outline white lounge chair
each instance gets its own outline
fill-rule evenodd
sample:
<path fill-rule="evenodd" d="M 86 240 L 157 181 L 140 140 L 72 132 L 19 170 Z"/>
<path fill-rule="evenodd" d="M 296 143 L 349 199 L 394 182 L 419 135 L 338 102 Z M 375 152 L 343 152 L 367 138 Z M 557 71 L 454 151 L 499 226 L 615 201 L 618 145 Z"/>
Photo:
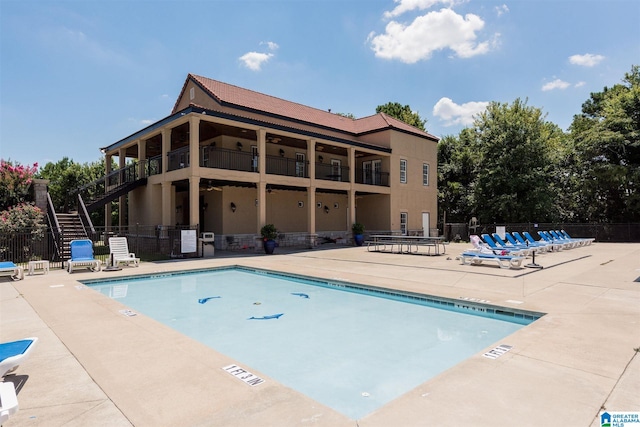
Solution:
<path fill-rule="evenodd" d="M 24 277 L 24 270 L 22 267 L 18 266 L 12 262 L 8 261 L 6 262 L 0 262 L 0 276 L 10 276 L 14 280 L 22 280 Z"/>
<path fill-rule="evenodd" d="M 70 243 L 71 259 L 67 261 L 67 269 L 69 273 L 72 273 L 75 268 L 82 267 L 87 268 L 93 271 L 100 271 L 101 267 L 101 261 L 94 258 L 93 249 L 93 243 L 87 239 L 81 239 L 79 240 L 72 240 Z"/>
<path fill-rule="evenodd" d="M 0 425 L 4 425 L 4 424 L 9 418 L 12 415 L 18 411 L 19 407 L 14 383 L 9 381 L 10 382 L 0 382 Z"/>
<path fill-rule="evenodd" d="M 134 268 L 139 266 L 140 259 L 135 257 L 134 253 L 129 252 L 128 243 L 126 237 L 109 237 L 109 243 L 111 262 L 112 266 L 116 267 L 120 264 L 124 264 L 126 265 L 133 264 Z"/>
<path fill-rule="evenodd" d="M 502 255 L 482 253 L 477 251 L 465 251 L 460 256 L 463 265 L 479 265 L 485 262 L 496 262 L 500 268 L 520 268 L 525 257 L 521 256 L 507 255 Z"/>
<path fill-rule="evenodd" d="M 38 340 L 37 336 L 21 340 L 3 343 L 0 343 L 0 378 L 16 370 L 19 366 L 19 365 L 25 361 L 33 350 Z"/>

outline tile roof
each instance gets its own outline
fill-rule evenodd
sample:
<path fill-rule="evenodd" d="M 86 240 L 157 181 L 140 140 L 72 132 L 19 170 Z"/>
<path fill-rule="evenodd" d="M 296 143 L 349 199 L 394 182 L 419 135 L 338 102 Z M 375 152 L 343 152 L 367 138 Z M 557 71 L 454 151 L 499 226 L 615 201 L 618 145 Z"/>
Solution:
<path fill-rule="evenodd" d="M 206 77 L 189 74 L 174 107 L 175 112 L 189 81 L 193 80 L 218 103 L 224 106 L 254 111 L 282 118 L 290 119 L 337 130 L 355 135 L 363 134 L 388 129 L 395 129 L 431 139 L 439 140 L 434 136 L 383 113 L 378 113 L 374 115 L 354 120 L 343 116 L 282 99 L 211 79 Z"/>

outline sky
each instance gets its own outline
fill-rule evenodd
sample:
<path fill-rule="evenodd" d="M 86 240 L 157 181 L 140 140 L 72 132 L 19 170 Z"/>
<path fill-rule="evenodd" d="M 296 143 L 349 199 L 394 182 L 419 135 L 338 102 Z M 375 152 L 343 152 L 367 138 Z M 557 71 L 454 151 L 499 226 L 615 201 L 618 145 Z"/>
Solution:
<path fill-rule="evenodd" d="M 79 164 L 101 160 L 101 149 L 169 115 L 189 72 L 312 107 L 362 117 L 374 114 L 377 106 L 392 102 L 408 105 L 426 121 L 426 130 L 435 136 L 458 135 L 489 102 L 512 103 L 519 98 L 546 114 L 546 119 L 566 131 L 590 94 L 619 83 L 634 65 L 640 65 L 640 0 L 519 0 L 503 1 L 467 0 L 252 0 L 62 1 L 0 0 L 0 158 L 24 165 L 54 163 L 66 157 Z"/>

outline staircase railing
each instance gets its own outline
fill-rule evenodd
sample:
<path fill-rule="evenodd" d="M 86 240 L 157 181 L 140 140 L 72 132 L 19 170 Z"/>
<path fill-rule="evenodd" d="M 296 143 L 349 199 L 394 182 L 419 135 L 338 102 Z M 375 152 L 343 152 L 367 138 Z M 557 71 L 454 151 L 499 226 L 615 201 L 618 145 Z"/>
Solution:
<path fill-rule="evenodd" d="M 92 234 L 95 234 L 95 229 L 89 215 L 83 200 L 80 194 L 78 194 L 79 217 L 85 230 L 90 229 Z"/>
<path fill-rule="evenodd" d="M 62 235 L 62 230 L 57 218 L 54 205 L 51 198 L 49 193 L 47 191 L 47 218 L 50 229 L 52 233 L 54 246 L 58 259 L 62 259 L 63 252 L 61 247 Z"/>
<path fill-rule="evenodd" d="M 91 202 L 106 196 L 110 193 L 114 192 L 126 185 L 148 177 L 150 173 L 150 163 L 154 173 L 158 166 L 158 161 L 154 158 L 151 162 L 148 160 L 143 160 L 143 167 L 140 166 L 140 160 L 119 169 L 113 171 L 108 174 L 85 185 L 76 190 L 78 196 Z"/>

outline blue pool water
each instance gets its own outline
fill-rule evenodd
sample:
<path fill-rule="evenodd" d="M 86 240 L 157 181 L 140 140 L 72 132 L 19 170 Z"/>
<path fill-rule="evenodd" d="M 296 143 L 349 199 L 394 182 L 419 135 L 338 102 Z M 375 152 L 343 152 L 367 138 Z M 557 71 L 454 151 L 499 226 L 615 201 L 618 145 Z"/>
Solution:
<path fill-rule="evenodd" d="M 354 419 L 359 419 L 465 359 L 494 344 L 537 318 L 539 314 L 522 312 L 514 313 L 480 305 L 417 295 L 405 295 L 376 288 L 371 292 L 365 287 L 285 276 L 246 269 L 221 269 L 189 273 L 171 274 L 102 281 L 86 281 L 85 284 L 121 302 L 133 310 L 153 318 L 227 355 L 248 371 L 260 371 L 282 383 Z"/>

